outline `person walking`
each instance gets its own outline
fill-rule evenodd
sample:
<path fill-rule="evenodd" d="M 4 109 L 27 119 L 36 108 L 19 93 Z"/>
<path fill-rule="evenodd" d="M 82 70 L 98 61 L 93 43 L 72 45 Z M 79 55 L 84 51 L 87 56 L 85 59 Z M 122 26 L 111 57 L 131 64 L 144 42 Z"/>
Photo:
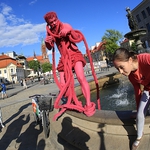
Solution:
<path fill-rule="evenodd" d="M 23 79 L 23 85 L 24 89 L 27 89 L 26 79 Z"/>
<path fill-rule="evenodd" d="M 114 66 L 117 68 L 120 73 L 126 76 L 128 76 L 128 78 L 132 84 L 134 88 L 135 94 L 136 103 L 137 109 L 136 124 L 137 130 L 137 138 L 133 144 L 132 146 L 132 150 L 134 150 L 138 148 L 142 137 L 143 136 L 143 132 L 145 120 L 145 118 L 150 102 L 150 59 L 150 54 L 148 53 L 135 54 L 134 52 L 129 52 L 127 49 L 123 48 L 119 48 L 114 52 L 113 59 Z M 141 84 L 144 87 L 142 88 L 141 89 Z"/>
<path fill-rule="evenodd" d="M 5 96 L 7 98 L 8 97 L 6 93 L 6 86 L 4 82 L 2 81 L 1 85 L 2 89 L 1 94 L 2 94 L 2 98 L 3 100 Z"/>
<path fill-rule="evenodd" d="M 23 86 L 23 79 L 21 79 L 20 82 L 21 86 Z"/>
<path fill-rule="evenodd" d="M 109 62 L 108 58 L 105 59 L 107 67 L 106 69 L 107 69 L 108 72 L 109 70 Z"/>

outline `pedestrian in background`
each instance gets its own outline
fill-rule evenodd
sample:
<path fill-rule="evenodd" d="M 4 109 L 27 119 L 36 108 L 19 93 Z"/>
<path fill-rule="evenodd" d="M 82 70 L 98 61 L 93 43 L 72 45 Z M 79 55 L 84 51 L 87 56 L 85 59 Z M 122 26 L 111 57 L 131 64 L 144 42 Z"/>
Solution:
<path fill-rule="evenodd" d="M 26 90 L 27 88 L 26 81 L 27 80 L 23 79 L 23 86 Z"/>
<path fill-rule="evenodd" d="M 23 79 L 21 79 L 20 82 L 21 86 L 23 86 Z"/>
<path fill-rule="evenodd" d="M 107 69 L 109 72 L 109 62 L 108 58 L 105 59 L 107 65 Z"/>
<path fill-rule="evenodd" d="M 8 97 L 6 93 L 6 86 L 4 82 L 2 81 L 1 85 L 2 89 L 1 94 L 2 94 L 2 98 L 3 100 L 5 96 L 7 98 Z"/>

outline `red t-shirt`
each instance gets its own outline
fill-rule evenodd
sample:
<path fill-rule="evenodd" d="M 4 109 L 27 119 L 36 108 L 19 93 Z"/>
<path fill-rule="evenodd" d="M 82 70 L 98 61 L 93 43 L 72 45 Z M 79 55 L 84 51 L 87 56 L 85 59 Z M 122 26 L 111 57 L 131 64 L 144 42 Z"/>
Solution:
<path fill-rule="evenodd" d="M 135 71 L 130 73 L 130 75 L 128 77 L 130 81 L 134 87 L 135 95 L 137 105 L 137 109 L 138 108 L 141 96 L 141 92 L 142 92 L 140 88 L 140 84 L 144 86 L 144 90 L 149 91 L 150 91 L 150 54 L 146 53 L 141 53 L 143 54 L 139 54 L 137 57 L 138 61 L 138 69 Z"/>

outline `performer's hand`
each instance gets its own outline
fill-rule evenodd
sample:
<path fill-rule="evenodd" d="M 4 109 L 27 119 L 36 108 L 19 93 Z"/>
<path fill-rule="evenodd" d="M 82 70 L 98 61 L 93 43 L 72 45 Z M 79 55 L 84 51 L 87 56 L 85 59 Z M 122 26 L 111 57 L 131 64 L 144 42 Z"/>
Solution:
<path fill-rule="evenodd" d="M 45 41 L 46 42 L 50 44 L 51 45 L 55 44 L 54 43 L 54 39 L 53 36 L 46 36 Z"/>
<path fill-rule="evenodd" d="M 66 29 L 62 29 L 59 33 L 60 37 L 65 37 L 69 32 L 70 34 L 70 30 Z"/>

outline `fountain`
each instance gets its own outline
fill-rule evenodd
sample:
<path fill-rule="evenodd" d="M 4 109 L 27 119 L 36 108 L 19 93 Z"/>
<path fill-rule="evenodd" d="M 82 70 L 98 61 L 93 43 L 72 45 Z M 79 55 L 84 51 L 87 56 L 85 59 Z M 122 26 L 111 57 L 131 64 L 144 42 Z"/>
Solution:
<path fill-rule="evenodd" d="M 118 84 L 114 82 L 115 84 L 107 86 L 108 87 L 103 86 L 99 91 L 101 102 L 101 109 L 103 110 L 122 111 L 131 110 L 135 110 L 136 108 L 136 103 L 134 97 L 134 90 L 132 85 L 127 78 L 128 77 L 122 76 L 121 77 L 119 80 L 119 84 Z M 91 92 L 91 99 L 95 104 L 96 102 L 96 92 Z M 83 104 L 85 104 L 85 100 L 84 96 L 79 97 L 79 100 L 82 101 Z"/>
<path fill-rule="evenodd" d="M 81 113 L 74 111 L 66 111 L 57 121 L 51 121 L 51 131 L 50 140 L 54 144 L 56 149 L 63 150 L 65 149 L 72 150 L 127 150 L 131 149 L 132 144 L 136 138 L 136 128 L 135 123 L 136 110 L 124 110 L 120 111 L 106 110 L 99 110 L 97 109 L 95 113 L 92 117 L 88 117 Z M 131 13 L 129 8 L 127 8 L 129 23 L 130 29 L 131 27 L 131 32 L 127 33 L 124 37 L 131 39 L 135 39 L 135 40 L 139 53 L 144 52 L 144 48 L 142 47 L 142 43 L 139 38 L 147 33 L 145 29 L 138 29 L 133 17 Z M 110 85 L 118 83 L 118 81 L 121 77 L 121 74 L 116 71 L 116 72 L 110 74 L 102 77 L 98 77 L 98 83 L 100 88 L 106 88 Z M 150 136 L 150 131 L 149 127 L 150 121 L 150 117 L 147 115 L 145 122 L 144 129 L 144 133 L 142 142 L 139 148 L 142 149 L 150 149 L 149 141 L 150 139 L 149 134 Z M 82 96 L 82 91 L 80 86 L 76 84 L 75 90 L 78 97 Z M 92 93 L 96 88 L 94 80 L 88 80 L 90 87 Z M 50 113 L 50 119 L 52 120 L 53 116 L 59 111 L 55 110 Z M 107 104 L 107 99 L 105 101 Z M 114 90 L 116 89 L 111 89 Z"/>
<path fill-rule="evenodd" d="M 131 30 L 132 31 L 127 33 L 123 36 L 126 38 L 130 40 L 134 40 L 137 47 L 137 49 L 138 53 L 142 53 L 146 51 L 143 47 L 142 45 L 141 38 L 142 36 L 146 35 L 146 29 L 143 28 L 139 29 L 138 30 L 138 26 L 137 23 L 132 14 L 129 7 L 127 7 L 126 10 L 128 14 L 127 15 L 128 20 L 128 24 Z"/>

